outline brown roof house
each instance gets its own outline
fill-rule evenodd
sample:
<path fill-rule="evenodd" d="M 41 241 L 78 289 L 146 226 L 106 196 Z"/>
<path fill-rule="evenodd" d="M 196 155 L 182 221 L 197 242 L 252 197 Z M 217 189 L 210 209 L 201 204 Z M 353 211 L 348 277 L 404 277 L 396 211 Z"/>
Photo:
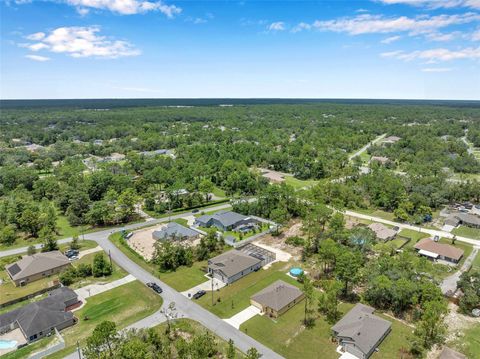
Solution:
<path fill-rule="evenodd" d="M 374 232 L 377 238 L 383 241 L 388 241 L 394 239 L 397 233 L 395 230 L 391 229 L 380 223 L 373 223 L 368 226 L 369 230 L 370 229 Z"/>
<path fill-rule="evenodd" d="M 287 311 L 294 306 L 304 298 L 304 294 L 300 289 L 281 280 L 278 280 L 262 290 L 250 298 L 250 303 L 261 310 L 264 313 L 272 317 L 276 318 Z"/>
<path fill-rule="evenodd" d="M 374 315 L 374 308 L 359 303 L 354 307 L 338 322 L 331 328 L 334 336 L 338 341 L 343 351 L 351 354 L 360 359 L 367 359 L 372 355 L 383 340 L 391 332 L 391 322 Z"/>
<path fill-rule="evenodd" d="M 55 329 L 60 330 L 75 324 L 76 320 L 72 313 L 68 310 L 79 301 L 75 292 L 67 287 L 62 287 L 52 291 L 45 299 L 35 302 L 29 304 L 0 315 L 0 335 L 7 333 L 18 328 L 20 329 L 27 342 L 31 342 L 48 335 L 55 331 Z"/>
<path fill-rule="evenodd" d="M 414 248 L 418 251 L 419 254 L 433 259 L 439 259 L 448 261 L 454 263 L 458 263 L 461 259 L 463 257 L 464 251 L 451 245 L 436 242 L 430 238 L 424 238 L 415 244 Z"/>
<path fill-rule="evenodd" d="M 70 264 L 69 259 L 59 251 L 48 252 L 35 254 L 23 257 L 22 259 L 12 264 L 6 266 L 6 270 L 12 280 L 16 286 L 21 286 L 26 284 L 60 272 L 67 268 Z"/>
<path fill-rule="evenodd" d="M 227 284 L 229 284 L 237 280 L 262 267 L 263 258 L 258 258 L 243 252 L 234 249 L 208 260 L 208 272 L 216 278 Z"/>

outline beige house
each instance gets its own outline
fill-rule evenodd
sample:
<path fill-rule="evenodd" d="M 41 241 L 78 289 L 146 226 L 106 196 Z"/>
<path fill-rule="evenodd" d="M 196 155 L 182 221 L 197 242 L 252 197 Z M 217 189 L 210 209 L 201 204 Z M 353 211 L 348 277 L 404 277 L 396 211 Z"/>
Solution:
<path fill-rule="evenodd" d="M 380 223 L 372 223 L 367 227 L 373 231 L 378 239 L 384 241 L 388 241 L 394 239 L 397 233 L 395 230 L 391 229 Z"/>
<path fill-rule="evenodd" d="M 271 317 L 277 318 L 294 306 L 299 302 L 304 299 L 304 294 L 300 289 L 281 280 L 279 280 L 270 285 L 250 298 L 250 303 L 261 310 L 262 312 Z"/>
<path fill-rule="evenodd" d="M 70 266 L 70 262 L 68 258 L 59 251 L 52 251 L 50 252 L 40 253 L 23 257 L 22 259 L 12 264 L 7 265 L 5 269 L 16 286 L 22 286 L 26 284 L 60 272 Z"/>

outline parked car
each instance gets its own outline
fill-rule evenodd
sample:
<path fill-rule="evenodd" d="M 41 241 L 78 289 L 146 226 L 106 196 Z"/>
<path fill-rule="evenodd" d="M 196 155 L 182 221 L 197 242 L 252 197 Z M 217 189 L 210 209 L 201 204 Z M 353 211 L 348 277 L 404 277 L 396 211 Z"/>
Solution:
<path fill-rule="evenodd" d="M 200 211 L 198 209 L 194 209 L 193 208 L 192 213 L 197 213 Z"/>
<path fill-rule="evenodd" d="M 64 255 L 69 258 L 76 256 L 78 256 L 79 252 L 78 250 L 70 249 L 66 251 L 65 251 Z"/>
<path fill-rule="evenodd" d="M 80 258 L 76 255 L 74 255 L 69 257 L 68 256 L 69 261 L 72 261 L 77 260 Z"/>
<path fill-rule="evenodd" d="M 438 242 L 440 239 L 441 238 L 437 235 L 435 235 L 434 238 L 434 242 Z"/>
<path fill-rule="evenodd" d="M 206 291 L 202 290 L 201 290 L 197 292 L 193 295 L 194 300 L 195 299 L 198 299 L 202 297 L 202 296 L 206 294 Z"/>
<path fill-rule="evenodd" d="M 157 293 L 159 294 L 163 292 L 163 291 L 159 285 L 153 282 L 148 282 L 146 285 L 151 288 Z"/>

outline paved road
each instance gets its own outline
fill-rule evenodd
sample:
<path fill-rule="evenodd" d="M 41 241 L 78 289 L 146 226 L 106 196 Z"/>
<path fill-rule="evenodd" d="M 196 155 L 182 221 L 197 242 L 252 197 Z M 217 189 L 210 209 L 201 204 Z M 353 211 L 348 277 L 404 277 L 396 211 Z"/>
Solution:
<path fill-rule="evenodd" d="M 184 213 L 173 215 L 169 217 L 165 217 L 144 222 L 136 223 L 117 228 L 104 230 L 96 232 L 86 233 L 83 237 L 87 240 L 95 240 L 99 238 L 108 237 L 112 233 L 121 229 L 132 230 L 148 226 L 152 226 L 159 223 L 166 222 L 171 220 L 180 218 L 191 215 L 195 215 L 191 212 L 184 212 Z M 27 252 L 28 246 L 8 250 L 0 251 L 0 258 L 8 256 L 21 254 Z M 230 208 L 232 206 L 228 203 L 226 203 L 220 205 L 207 208 L 204 210 L 213 211 Z M 57 241 L 58 244 L 62 244 L 70 242 L 73 238 L 65 238 Z M 42 243 L 34 245 L 36 249 L 41 249 Z"/>
<path fill-rule="evenodd" d="M 364 219 L 382 223 L 387 224 L 393 226 L 397 226 L 402 229 L 408 229 L 413 230 L 419 232 L 426 233 L 432 236 L 438 235 L 438 236 L 452 239 L 454 235 L 446 231 L 429 229 L 424 228 L 408 224 L 401 223 L 388 220 L 378 217 L 376 217 L 348 210 L 343 212 L 349 216 Z M 477 240 L 470 238 L 460 236 L 456 236 L 456 241 L 464 242 L 470 244 L 474 246 L 480 246 L 480 240 Z"/>
<path fill-rule="evenodd" d="M 386 133 L 379 136 L 375 139 L 357 151 L 353 154 L 349 156 L 349 161 L 351 161 L 354 157 L 359 156 L 364 152 L 370 147 L 374 144 L 375 144 L 381 140 L 386 136 Z"/>
<path fill-rule="evenodd" d="M 280 359 L 282 357 L 247 335 L 238 330 L 172 288 L 164 283 L 131 260 L 112 243 L 108 239 L 109 232 L 102 231 L 89 234 L 88 239 L 96 241 L 107 253 L 111 253 L 112 259 L 125 270 L 143 283 L 150 282 L 155 282 L 159 283 L 163 290 L 162 296 L 164 300 L 164 308 L 174 301 L 177 309 L 178 316 L 192 319 L 197 321 L 220 337 L 226 340 L 232 339 L 241 351 L 246 352 L 249 348 L 254 347 L 263 355 L 262 358 L 269 359 Z M 134 324 L 130 327 L 141 328 L 155 326 L 166 320 L 161 313 L 157 312 L 149 317 L 145 318 Z M 74 354 L 67 357 L 72 359 L 78 357 Z"/>
<path fill-rule="evenodd" d="M 153 220 L 146 223 L 136 223 L 112 230 L 112 229 L 85 234 L 85 239 L 95 241 L 102 247 L 104 251 L 111 254 L 113 260 L 125 270 L 143 283 L 152 282 L 156 282 L 160 284 L 163 290 L 162 297 L 164 301 L 164 308 L 174 301 L 177 309 L 178 317 L 183 317 L 195 320 L 225 340 L 232 339 L 235 343 L 236 347 L 245 352 L 253 346 L 262 354 L 264 359 L 281 359 L 283 357 L 227 323 L 164 283 L 132 261 L 111 242 L 107 239 L 111 234 L 122 229 L 131 230 L 164 222 L 194 214 L 191 212 L 187 212 L 169 217 Z M 159 310 L 158 312 L 133 324 L 129 327 L 142 328 L 151 327 L 159 324 L 166 320 Z M 27 252 L 27 247 L 23 247 L 15 249 L 0 252 L 0 257 Z M 230 204 L 224 204 L 208 208 L 209 211 L 213 211 L 228 208 Z M 78 353 L 73 353 L 65 358 L 71 359 L 78 358 Z M 59 240 L 59 243 L 66 243 L 72 240 L 70 238 Z M 37 249 L 41 246 L 37 244 Z"/>

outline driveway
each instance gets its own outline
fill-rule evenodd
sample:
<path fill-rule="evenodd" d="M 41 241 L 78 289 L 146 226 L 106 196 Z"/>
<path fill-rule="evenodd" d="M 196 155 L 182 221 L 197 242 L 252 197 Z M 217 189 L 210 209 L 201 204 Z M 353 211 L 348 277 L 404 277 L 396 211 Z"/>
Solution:
<path fill-rule="evenodd" d="M 251 305 L 250 306 L 240 312 L 236 314 L 230 318 L 223 320 L 226 322 L 237 329 L 239 329 L 240 325 L 252 318 L 256 315 L 260 315 L 261 314 L 261 310 L 255 306 Z"/>
<path fill-rule="evenodd" d="M 460 278 L 461 274 L 468 270 L 477 254 L 479 250 L 479 247 L 475 247 L 471 253 L 467 258 L 460 269 L 453 274 L 445 278 L 440 285 L 443 294 L 454 294 L 457 288 L 457 284 Z"/>
<path fill-rule="evenodd" d="M 201 290 L 207 291 L 211 291 L 212 287 L 212 281 L 210 277 L 205 276 L 208 280 L 204 282 L 185 291 L 181 292 L 184 295 L 188 298 L 191 298 L 192 295 Z M 213 286 L 214 290 L 220 289 L 224 287 L 226 284 L 220 280 L 214 277 L 213 282 Z"/>
<path fill-rule="evenodd" d="M 128 283 L 137 280 L 133 275 L 130 274 L 122 278 L 112 282 L 101 284 L 101 283 L 88 285 L 84 287 L 75 290 L 75 292 L 80 298 L 86 299 L 92 296 L 99 294 L 117 287 Z"/>

